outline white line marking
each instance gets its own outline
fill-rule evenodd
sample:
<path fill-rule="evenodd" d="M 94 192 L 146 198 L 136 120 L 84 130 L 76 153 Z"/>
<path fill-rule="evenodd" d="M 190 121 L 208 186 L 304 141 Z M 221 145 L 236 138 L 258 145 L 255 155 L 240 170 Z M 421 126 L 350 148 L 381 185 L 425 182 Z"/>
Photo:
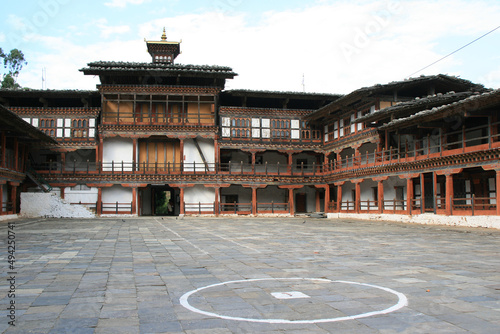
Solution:
<path fill-rule="evenodd" d="M 392 289 L 370 284 L 346 281 L 333 281 L 328 279 L 310 278 L 264 278 L 260 279 L 253 279 L 229 281 L 210 285 L 193 290 L 186 293 L 179 299 L 182 306 L 191 311 L 197 313 L 213 317 L 229 320 L 263 323 L 284 324 L 308 324 L 332 322 L 336 322 L 364 318 L 377 315 L 381 315 L 393 312 L 402 308 L 408 305 L 408 301 L 405 295 Z M 358 285 L 379 289 L 395 295 L 398 297 L 398 302 L 394 305 L 383 310 L 370 312 L 349 316 L 332 318 L 309 320 L 266 319 L 261 319 L 237 317 L 226 316 L 201 310 L 189 305 L 188 298 L 192 295 L 203 290 L 219 286 L 237 283 L 261 281 L 269 281 L 271 280 L 304 280 L 317 281 L 331 283 L 338 283 Z"/>
<path fill-rule="evenodd" d="M 209 255 L 209 253 L 199 247 L 183 237 L 173 230 L 167 227 L 162 224 L 155 218 L 155 221 L 161 226 L 165 229 L 169 231 L 175 235 L 180 239 L 183 241 L 184 241 L 205 255 Z"/>

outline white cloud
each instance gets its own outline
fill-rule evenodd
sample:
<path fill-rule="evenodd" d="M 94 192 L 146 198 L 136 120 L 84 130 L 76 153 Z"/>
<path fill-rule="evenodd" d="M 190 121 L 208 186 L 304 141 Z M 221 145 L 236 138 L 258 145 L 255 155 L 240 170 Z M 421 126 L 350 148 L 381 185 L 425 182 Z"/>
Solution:
<path fill-rule="evenodd" d="M 36 66 L 46 65 L 50 88 L 94 88 L 98 78 L 89 78 L 77 71 L 88 62 L 98 60 L 137 61 L 151 61 L 142 39 L 159 39 L 165 25 L 168 40 L 183 40 L 181 47 L 182 53 L 177 59 L 177 63 L 230 65 L 239 76 L 227 83 L 226 88 L 302 91 L 302 76 L 305 76 L 306 92 L 346 93 L 358 88 L 402 79 L 452 51 L 454 47 L 450 41 L 470 41 L 494 27 L 500 14 L 500 5 L 485 1 L 448 0 L 436 1 L 418 0 L 398 2 L 398 8 L 393 9 L 394 0 L 386 2 L 364 1 L 362 6 L 355 2 L 343 1 L 312 6 L 299 11 L 269 12 L 253 23 L 243 14 L 236 14 L 220 11 L 169 17 L 152 21 L 147 20 L 133 29 L 139 32 L 126 42 L 105 42 L 96 38 L 96 43 L 84 47 L 67 40 L 56 41 L 42 40 L 51 52 L 38 57 Z M 445 73 L 458 75 L 465 73 L 464 68 L 474 68 L 458 53 L 415 75 Z M 101 30 L 102 37 L 132 31 L 129 26 L 113 26 L 102 18 L 95 23 Z M 495 65 L 488 73 L 476 71 L 476 77 L 463 77 L 474 81 L 483 80 L 485 85 L 490 81 L 498 86 L 500 69 Z M 31 74 L 22 74 L 27 86 L 40 85 L 40 67 Z M 476 52 L 483 63 L 487 52 L 493 53 L 496 43 L 469 46 L 472 53 L 477 47 L 490 47 Z M 351 46 L 350 53 L 346 53 L 346 46 Z M 31 69 L 36 64 L 30 61 Z"/>
<path fill-rule="evenodd" d="M 6 39 L 5 34 L 0 32 L 0 42 L 3 42 L 1 43 L 5 42 Z"/>
<path fill-rule="evenodd" d="M 103 18 L 98 20 L 93 24 L 101 30 L 101 37 L 105 38 L 109 38 L 111 35 L 128 33 L 131 29 L 129 25 L 109 26 L 107 23 L 109 22 L 105 19 Z"/>
<path fill-rule="evenodd" d="M 135 5 L 139 5 L 149 1 L 151 0 L 111 0 L 111 2 L 106 2 L 105 5 L 109 7 L 115 7 L 124 8 L 128 5 L 131 4 Z"/>

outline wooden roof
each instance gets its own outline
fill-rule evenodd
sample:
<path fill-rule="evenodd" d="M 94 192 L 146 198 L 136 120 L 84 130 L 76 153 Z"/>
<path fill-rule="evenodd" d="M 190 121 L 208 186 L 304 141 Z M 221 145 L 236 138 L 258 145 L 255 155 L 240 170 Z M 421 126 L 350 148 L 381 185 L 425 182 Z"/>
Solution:
<path fill-rule="evenodd" d="M 380 130 L 391 130 L 397 128 L 413 126 L 420 124 L 425 121 L 426 122 L 437 120 L 442 118 L 445 112 L 447 117 L 454 114 L 461 113 L 472 112 L 491 107 L 500 105 L 500 89 L 483 93 L 477 93 L 462 100 L 430 109 L 426 109 L 416 113 L 407 117 L 396 119 L 377 128 Z"/>
<path fill-rule="evenodd" d="M 237 75 L 230 67 L 211 65 L 188 65 L 178 64 L 156 63 L 119 62 L 105 61 L 89 62 L 88 66 L 79 70 L 86 75 L 139 75 L 162 76 L 174 76 L 216 78 L 232 79 Z"/>
<path fill-rule="evenodd" d="M 363 87 L 343 96 L 326 106 L 314 112 L 307 116 L 307 120 L 321 120 L 342 109 L 367 97 L 374 97 L 378 95 L 392 95 L 396 90 L 400 96 L 427 96 L 428 89 L 433 87 L 435 91 L 445 93 L 451 91 L 477 91 L 481 92 L 485 90 L 484 86 L 457 77 L 441 74 L 429 76 L 422 76 L 415 78 L 411 78 L 401 81 L 397 81 L 386 84 L 378 84 L 368 87 Z"/>

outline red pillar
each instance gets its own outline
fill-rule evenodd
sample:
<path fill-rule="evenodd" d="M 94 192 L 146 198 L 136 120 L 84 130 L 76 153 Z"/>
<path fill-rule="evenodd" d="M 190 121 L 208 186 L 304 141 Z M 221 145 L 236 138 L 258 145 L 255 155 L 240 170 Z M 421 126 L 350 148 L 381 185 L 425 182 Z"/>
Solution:
<path fill-rule="evenodd" d="M 377 187 L 378 197 L 378 211 L 379 213 L 383 213 L 384 207 L 384 188 L 383 181 L 378 181 Z"/>
<path fill-rule="evenodd" d="M 132 189 L 132 203 L 131 214 L 134 215 L 137 213 L 137 189 L 138 188 L 134 187 Z"/>
<path fill-rule="evenodd" d="M 407 178 L 407 214 L 411 214 L 412 204 L 412 200 L 414 195 L 413 192 L 413 179 L 411 178 Z"/>
<path fill-rule="evenodd" d="M 295 211 L 294 210 L 294 197 L 293 188 L 289 188 L 289 201 L 290 215 L 293 216 L 294 216 Z"/>
<path fill-rule="evenodd" d="M 292 170 L 293 160 L 293 155 L 292 153 L 288 153 L 288 170 L 291 174 Z"/>
<path fill-rule="evenodd" d="M 184 189 L 182 186 L 180 189 L 180 215 L 184 215 L 185 214 L 184 201 Z M 182 151 L 181 152 L 182 154 Z"/>
<path fill-rule="evenodd" d="M 67 187 L 60 187 L 60 195 L 61 199 L 65 199 L 65 188 Z"/>
<path fill-rule="evenodd" d="M 133 140 L 133 155 L 132 160 L 133 164 L 132 171 L 134 171 L 138 169 L 137 167 L 136 169 L 137 155 L 137 140 L 135 137 Z"/>
<path fill-rule="evenodd" d="M 500 170 L 496 170 L 496 201 L 497 215 L 500 215 Z"/>
<path fill-rule="evenodd" d="M 96 204 L 97 206 L 96 211 L 98 215 L 101 215 L 102 213 L 102 188 L 100 187 L 96 188 L 98 189 L 97 204 Z"/>
<path fill-rule="evenodd" d="M 445 214 L 448 216 L 452 215 L 453 193 L 454 195 L 453 184 L 453 175 L 451 174 L 447 174 L 445 175 L 446 179 L 446 199 Z"/>
<path fill-rule="evenodd" d="M 251 152 L 251 157 L 252 169 L 252 173 L 256 172 L 255 171 L 256 154 L 255 152 Z"/>
<path fill-rule="evenodd" d="M 215 187 L 215 193 L 214 210 L 214 214 L 217 216 L 219 216 L 220 212 L 219 208 L 220 198 L 220 187 Z"/>
<path fill-rule="evenodd" d="M 15 214 L 17 213 L 17 186 L 12 185 L 11 188 L 11 197 L 12 209 L 12 213 Z"/>
<path fill-rule="evenodd" d="M 360 213 L 360 196 L 361 198 L 360 183 L 362 182 L 356 182 L 355 185 L 355 211 L 356 213 Z"/>
<path fill-rule="evenodd" d="M 183 169 L 184 155 L 184 139 L 180 139 L 180 153 L 181 165 L 181 169 Z M 182 173 L 182 170 L 181 171 Z"/>
<path fill-rule="evenodd" d="M 252 214 L 255 215 L 257 214 L 257 187 L 252 187 Z"/>
<path fill-rule="evenodd" d="M 424 184 L 425 178 L 423 173 L 421 173 L 420 176 L 420 183 L 421 199 L 420 203 L 421 207 L 421 213 L 424 213 L 425 211 L 425 189 Z"/>

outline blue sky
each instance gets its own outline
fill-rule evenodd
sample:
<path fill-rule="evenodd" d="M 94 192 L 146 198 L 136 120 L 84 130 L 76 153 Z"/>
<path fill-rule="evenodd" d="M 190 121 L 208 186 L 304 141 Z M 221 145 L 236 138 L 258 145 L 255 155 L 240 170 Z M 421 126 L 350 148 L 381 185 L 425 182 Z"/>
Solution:
<path fill-rule="evenodd" d="M 146 50 L 144 38 L 151 40 L 160 38 L 164 26 L 169 40 L 182 40 L 182 53 L 177 59 L 177 63 L 220 65 L 231 66 L 239 75 L 225 86 L 229 89 L 245 89 L 345 93 L 364 86 L 401 80 L 500 25 L 500 3 L 496 0 L 384 0 L 380 1 L 368 0 L 267 1 L 255 0 L 198 0 L 194 1 L 114 0 L 95 1 L 61 0 L 26 0 L 22 2 L 6 2 L 0 15 L 0 46 L 5 52 L 17 47 L 24 52 L 28 62 L 18 80 L 23 87 L 42 88 L 42 68 L 47 72 L 47 88 L 52 89 L 94 89 L 99 79 L 85 76 L 78 70 L 91 61 L 106 60 L 148 62 L 150 58 Z M 450 57 L 415 75 L 444 73 L 481 83 L 488 87 L 500 88 L 500 28 L 494 32 Z"/>

